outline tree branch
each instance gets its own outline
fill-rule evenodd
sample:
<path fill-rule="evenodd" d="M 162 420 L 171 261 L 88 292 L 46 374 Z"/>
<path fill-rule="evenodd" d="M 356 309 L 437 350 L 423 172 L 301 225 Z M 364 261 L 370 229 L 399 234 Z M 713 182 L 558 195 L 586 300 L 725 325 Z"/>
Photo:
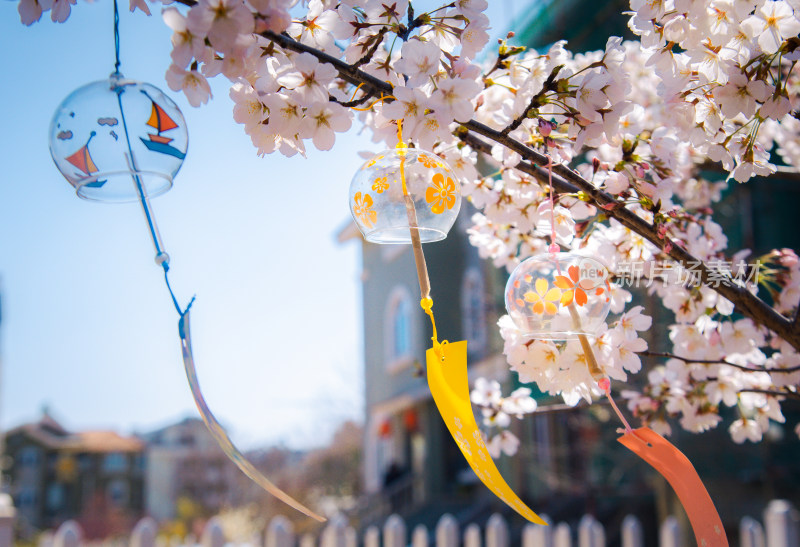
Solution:
<path fill-rule="evenodd" d="M 642 236 L 683 266 L 698 272 L 701 282 L 734 304 L 738 312 L 769 329 L 800 351 L 800 332 L 793 329 L 793 322 L 780 314 L 762 300 L 703 262 L 667 237 L 660 238 L 656 226 L 639 217 L 636 213 L 626 208 L 611 195 L 600 190 L 578 173 L 563 164 L 556 164 L 553 168 L 553 186 L 560 192 L 574 193 L 581 191 L 610 218 L 614 218 L 624 226 Z M 332 56 L 297 41 L 288 36 L 268 31 L 261 34 L 287 50 L 310 53 L 322 62 L 332 64 L 344 80 L 355 85 L 362 84 L 366 91 L 376 96 L 392 94 L 393 89 L 391 85 Z M 528 163 L 523 162 L 517 167 L 541 180 L 547 180 L 548 173 L 542 166 L 547 165 L 547 157 L 518 141 L 475 120 L 459 123 L 467 130 L 487 138 L 521 155 Z M 491 149 L 490 145 L 466 134 L 465 141 L 484 152 Z M 671 247 L 667 252 L 664 247 Z"/>
<path fill-rule="evenodd" d="M 375 39 L 375 43 L 371 46 L 365 54 L 352 65 L 353 68 L 358 68 L 363 65 L 367 63 L 371 60 L 378 48 L 381 44 L 385 35 L 388 32 L 389 28 L 384 26 L 380 28 L 377 34 L 372 37 Z"/>
<path fill-rule="evenodd" d="M 542 100 L 547 92 L 551 91 L 555 91 L 557 87 L 556 80 L 557 75 L 564 65 L 555 66 L 544 83 L 541 90 L 533 96 L 531 100 L 522 113 L 507 126 L 503 129 L 501 133 L 507 135 L 512 131 L 518 128 L 524 119 L 526 119 L 531 111 L 543 105 Z"/>
<path fill-rule="evenodd" d="M 637 352 L 638 355 L 646 357 L 656 357 L 672 359 L 677 359 L 690 364 L 718 364 L 730 366 L 739 369 L 750 372 L 785 373 L 792 373 L 800 370 L 800 366 L 780 369 L 770 369 L 762 367 L 753 368 L 731 362 L 725 359 L 710 360 L 696 359 L 691 359 L 670 353 L 664 352 L 657 352 L 646 350 L 648 351 Z"/>

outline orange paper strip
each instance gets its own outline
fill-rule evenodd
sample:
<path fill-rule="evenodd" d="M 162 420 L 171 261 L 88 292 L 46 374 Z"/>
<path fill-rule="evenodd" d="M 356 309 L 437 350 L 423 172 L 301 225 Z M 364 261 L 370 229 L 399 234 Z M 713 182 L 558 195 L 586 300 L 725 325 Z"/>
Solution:
<path fill-rule="evenodd" d="M 652 466 L 666 479 L 675 491 L 689 518 L 699 547 L 728 547 L 728 543 L 721 520 L 711 498 L 693 466 L 686 456 L 660 435 L 649 428 L 643 427 L 621 436 L 618 441 Z"/>
<path fill-rule="evenodd" d="M 507 484 L 499 472 L 488 451 L 475 421 L 470 401 L 467 368 L 467 341 L 452 342 L 440 345 L 443 358 L 439 358 L 433 348 L 426 352 L 428 382 L 436 405 L 449 431 L 458 445 L 464 457 L 481 481 L 496 495 L 517 512 L 529 521 L 539 524 L 547 524 L 520 499 Z"/>

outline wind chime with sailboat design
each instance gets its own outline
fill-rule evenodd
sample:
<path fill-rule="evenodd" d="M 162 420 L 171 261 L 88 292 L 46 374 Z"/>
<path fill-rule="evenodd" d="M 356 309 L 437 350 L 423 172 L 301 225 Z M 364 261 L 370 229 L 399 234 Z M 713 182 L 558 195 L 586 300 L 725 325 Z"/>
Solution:
<path fill-rule="evenodd" d="M 185 371 L 191 392 L 201 416 L 213 437 L 225 453 L 246 475 L 272 495 L 305 514 L 320 521 L 325 520 L 277 487 L 250 463 L 235 445 L 209 408 L 201 392 L 194 362 L 189 324 L 190 311 L 194 298 L 184 309 L 180 306 L 169 282 L 170 259 L 164 248 L 149 199 L 168 191 L 185 158 L 188 145 L 188 135 L 185 121 L 177 105 L 157 88 L 151 85 L 124 78 L 119 70 L 119 24 L 118 5 L 114 1 L 114 29 L 116 52 L 115 70 L 108 79 L 92 83 L 75 90 L 57 108 L 50 126 L 50 151 L 56 166 L 75 189 L 78 196 L 90 200 L 113 202 L 137 201 L 141 205 L 156 252 L 155 261 L 162 268 L 166 285 L 179 318 L 178 327 Z"/>

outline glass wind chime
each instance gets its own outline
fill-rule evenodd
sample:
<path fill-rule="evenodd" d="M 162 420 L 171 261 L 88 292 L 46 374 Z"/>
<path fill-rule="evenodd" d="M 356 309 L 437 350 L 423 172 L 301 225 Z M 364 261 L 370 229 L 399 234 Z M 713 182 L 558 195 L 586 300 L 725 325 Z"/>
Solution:
<path fill-rule="evenodd" d="M 228 457 L 249 477 L 267 491 L 294 508 L 319 521 L 325 520 L 277 487 L 253 466 L 236 447 L 207 405 L 200 388 L 193 357 L 189 324 L 192 301 L 182 310 L 169 283 L 169 257 L 164 249 L 149 199 L 169 191 L 186 155 L 188 143 L 186 122 L 177 105 L 155 86 L 125 78 L 120 71 L 119 48 L 119 16 L 116 0 L 114 8 L 115 67 L 109 78 L 80 87 L 64 99 L 56 110 L 51 123 L 49 139 L 51 155 L 58 169 L 75 189 L 78 196 L 88 200 L 111 202 L 138 202 L 143 211 L 156 254 L 155 261 L 163 270 L 166 284 L 179 317 L 179 333 L 185 370 L 194 400 L 209 431 Z"/>
<path fill-rule="evenodd" d="M 430 318 L 432 326 L 432 346 L 426 353 L 428 383 L 435 403 L 449 431 L 469 465 L 484 484 L 509 506 L 531 522 L 547 524 L 518 497 L 501 476 L 486 448 L 472 411 L 467 371 L 467 341 L 439 342 L 432 308 L 433 303 L 422 243 L 444 239 L 458 214 L 461 199 L 459 179 L 443 159 L 433 153 L 407 147 L 402 138 L 402 120 L 398 120 L 398 143 L 396 148 L 376 154 L 357 171 L 350 184 L 349 203 L 353 218 L 367 241 L 378 243 L 403 243 L 412 245 L 421 293 L 420 305 Z M 653 466 L 674 488 L 690 519 L 699 546 L 728 546 L 720 518 L 702 482 L 688 459 L 674 446 L 649 428 L 632 429 L 611 397 L 610 380 L 594 356 L 591 339 L 605 322 L 610 308 L 610 285 L 608 271 L 598 260 L 571 252 L 562 252 L 556 242 L 552 177 L 552 165 L 549 160 L 547 166 L 550 182 L 551 243 L 547 254 L 527 258 L 512 272 L 505 289 L 505 301 L 508 313 L 519 329 L 532 339 L 563 340 L 578 339 L 583 349 L 591 376 L 606 396 L 626 430 L 618 441 Z"/>
<path fill-rule="evenodd" d="M 398 143 L 395 149 L 385 150 L 366 161 L 353 177 L 350 187 L 349 204 L 354 220 L 367 241 L 383 244 L 396 243 L 412 245 L 421 294 L 420 306 L 430 318 L 432 326 L 432 347 L 426 352 L 427 380 L 437 408 L 466 460 L 479 478 L 492 492 L 530 522 L 547 524 L 518 497 L 505 481 L 491 458 L 475 419 L 470 402 L 467 369 L 467 341 L 439 342 L 433 310 L 433 301 L 422 243 L 443 240 L 455 221 L 461 205 L 461 191 L 458 177 L 442 158 L 430 152 L 408 147 L 402 137 L 402 120 L 398 120 Z"/>

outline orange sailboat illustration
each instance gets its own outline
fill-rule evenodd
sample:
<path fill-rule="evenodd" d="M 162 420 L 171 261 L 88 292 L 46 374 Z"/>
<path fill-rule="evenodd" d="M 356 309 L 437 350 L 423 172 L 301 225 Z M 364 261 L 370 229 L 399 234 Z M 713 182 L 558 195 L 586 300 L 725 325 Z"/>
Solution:
<path fill-rule="evenodd" d="M 180 159 L 185 158 L 185 153 L 169 144 L 173 139 L 169 137 L 161 135 L 161 133 L 178 127 L 177 123 L 143 90 L 141 91 L 151 100 L 152 106 L 150 117 L 145 124 L 157 130 L 157 134 L 148 133 L 149 140 L 142 137 L 140 137 L 143 143 L 149 150 L 170 155 Z"/>
<path fill-rule="evenodd" d="M 96 131 L 92 131 L 85 145 L 84 145 L 78 150 L 76 152 L 65 158 L 66 160 L 87 176 L 91 176 L 99 170 L 91 156 L 89 151 L 88 146 L 92 139 L 96 135 Z M 103 180 L 97 180 L 83 185 L 95 188 L 100 187 L 107 181 Z"/>

